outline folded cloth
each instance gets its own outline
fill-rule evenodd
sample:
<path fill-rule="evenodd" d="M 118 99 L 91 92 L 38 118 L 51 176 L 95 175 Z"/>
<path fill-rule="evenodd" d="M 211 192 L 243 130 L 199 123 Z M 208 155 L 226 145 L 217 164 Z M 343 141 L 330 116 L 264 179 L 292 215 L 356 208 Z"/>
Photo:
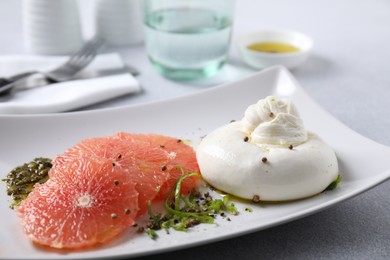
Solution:
<path fill-rule="evenodd" d="M 87 67 L 75 75 L 74 80 L 52 84 L 23 91 L 17 92 L 10 98 L 2 101 L 0 98 L 0 114 L 22 114 L 55 113 L 73 110 L 127 94 L 140 92 L 141 88 L 137 80 L 129 73 L 124 73 L 99 77 L 99 71 L 109 71 L 126 67 L 118 54 L 103 54 L 96 57 L 94 61 Z M 0 77 L 5 77 L 22 72 L 34 70 L 47 71 L 56 67 L 67 60 L 67 57 L 19 56 L 8 56 L 0 57 Z"/>

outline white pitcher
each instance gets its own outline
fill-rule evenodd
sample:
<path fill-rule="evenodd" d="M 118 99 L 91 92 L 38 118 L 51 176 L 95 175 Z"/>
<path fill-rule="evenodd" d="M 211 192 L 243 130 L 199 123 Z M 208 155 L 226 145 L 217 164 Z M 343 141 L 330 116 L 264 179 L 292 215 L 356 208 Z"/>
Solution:
<path fill-rule="evenodd" d="M 23 0 L 23 27 L 24 39 L 27 50 L 32 53 L 36 54 L 59 55 L 72 53 L 76 51 L 82 46 L 83 42 L 82 34 L 80 24 L 79 12 L 76 0 Z"/>

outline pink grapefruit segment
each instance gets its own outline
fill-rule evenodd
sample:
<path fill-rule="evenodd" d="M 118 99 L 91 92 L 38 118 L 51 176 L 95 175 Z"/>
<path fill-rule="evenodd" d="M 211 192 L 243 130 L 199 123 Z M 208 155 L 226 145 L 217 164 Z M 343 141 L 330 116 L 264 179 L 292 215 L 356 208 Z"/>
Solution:
<path fill-rule="evenodd" d="M 159 198 L 166 198 L 174 186 L 176 182 L 182 175 L 182 171 L 186 174 L 190 172 L 200 172 L 195 153 L 193 148 L 183 142 L 179 139 L 157 134 L 136 134 L 121 132 L 116 134 L 116 137 L 121 140 L 144 141 L 148 143 L 153 147 L 164 151 L 168 154 L 169 160 L 165 165 L 166 169 L 165 169 L 169 174 L 168 180 L 163 185 L 160 191 Z M 181 190 L 184 195 L 194 189 L 199 181 L 199 177 L 195 176 L 185 179 L 181 185 Z M 176 167 L 181 167 L 181 170 Z"/>
<path fill-rule="evenodd" d="M 78 143 L 74 146 L 66 150 L 63 154 L 59 155 L 54 159 L 52 163 L 54 168 L 61 165 L 78 158 L 81 156 L 85 156 L 92 157 L 98 160 L 102 160 L 109 159 L 113 161 L 116 161 L 120 159 L 122 155 L 130 151 L 134 151 L 138 149 L 143 146 L 144 142 L 140 141 L 136 142 L 131 142 L 121 141 L 116 139 L 112 137 L 99 137 L 93 138 L 86 139 Z"/>
<path fill-rule="evenodd" d="M 125 229 L 133 224 L 138 210 L 138 194 L 133 183 L 129 177 L 121 168 L 113 166 L 111 162 L 102 163 L 85 157 L 81 157 L 67 165 L 67 167 L 56 170 L 45 184 L 37 185 L 18 209 L 20 213 L 25 233 L 35 242 L 56 248 L 69 248 L 74 249 L 88 247 L 111 240 Z"/>
<path fill-rule="evenodd" d="M 162 187 L 167 181 L 169 177 L 169 173 L 163 170 L 163 166 L 168 162 L 168 158 L 165 152 L 155 148 L 146 143 L 136 151 L 132 151 L 122 155 L 121 159 L 115 163 L 125 171 L 128 174 L 132 181 L 136 183 L 136 189 L 139 193 L 138 201 L 140 210 L 138 214 L 140 215 L 146 212 L 148 201 L 152 201 L 156 198 Z"/>
<path fill-rule="evenodd" d="M 140 215 L 146 212 L 148 201 L 153 201 L 159 193 L 161 188 L 170 177 L 169 173 L 163 170 L 163 166 L 169 161 L 169 156 L 167 152 L 143 140 L 123 140 L 112 137 L 102 137 L 86 139 L 70 148 L 61 155 L 57 156 L 53 161 L 53 169 L 59 169 L 63 167 L 67 167 L 68 163 L 82 156 L 91 158 L 103 162 L 108 160 L 113 164 L 122 169 L 130 176 L 132 181 L 136 184 L 136 189 L 139 193 L 138 203 L 140 209 L 138 213 Z M 50 177 L 56 173 L 56 171 L 51 171 Z"/>

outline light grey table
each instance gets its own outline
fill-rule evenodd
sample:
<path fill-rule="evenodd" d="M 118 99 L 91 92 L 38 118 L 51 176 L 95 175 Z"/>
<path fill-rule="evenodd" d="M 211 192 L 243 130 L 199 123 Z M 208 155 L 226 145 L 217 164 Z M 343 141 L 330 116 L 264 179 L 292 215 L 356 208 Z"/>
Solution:
<path fill-rule="evenodd" d="M 342 122 L 357 132 L 377 142 L 390 146 L 390 0 L 357 1 L 349 0 L 323 0 L 319 1 L 301 0 L 291 1 L 285 0 L 263 1 L 237 0 L 233 39 L 229 64 L 216 76 L 208 80 L 192 83 L 180 83 L 167 80 L 156 73 L 148 62 L 142 45 L 117 49 L 128 64 L 137 67 L 141 72 L 139 79 L 145 90 L 141 95 L 125 97 L 88 108 L 93 109 L 137 104 L 190 94 L 223 82 L 231 81 L 254 72 L 243 65 L 238 56 L 234 43 L 238 36 L 246 32 L 267 28 L 288 28 L 303 32 L 313 37 L 316 44 L 311 59 L 303 66 L 292 71 L 294 75 L 311 97 Z M 390 182 L 388 181 L 371 190 L 319 213 L 269 229 L 243 236 L 203 246 L 147 257 L 145 259 L 294 259 L 390 259 Z M 0 0 L 0 54 L 24 54 L 21 22 L 20 1 L 10 0 Z"/>

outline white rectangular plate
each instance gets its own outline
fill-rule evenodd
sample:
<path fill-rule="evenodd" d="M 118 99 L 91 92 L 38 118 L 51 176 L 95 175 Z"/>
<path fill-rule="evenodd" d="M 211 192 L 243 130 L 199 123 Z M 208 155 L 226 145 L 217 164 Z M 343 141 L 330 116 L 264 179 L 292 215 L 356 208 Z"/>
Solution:
<path fill-rule="evenodd" d="M 269 95 L 288 98 L 296 104 L 302 117 L 307 129 L 316 132 L 333 147 L 338 157 L 341 174 L 344 178 L 339 188 L 311 198 L 290 203 L 249 205 L 244 203 L 236 204 L 241 213 L 237 216 L 232 216 L 230 223 L 226 218 L 218 217 L 215 224 L 204 224 L 197 226 L 186 233 L 173 231 L 168 235 L 163 231 L 159 232 L 159 238 L 156 242 L 144 234 L 131 235 L 129 231 L 111 244 L 96 249 L 74 252 L 66 252 L 47 250 L 36 247 L 24 236 L 16 213 L 8 208 L 9 203 L 6 196 L 4 183 L 0 184 L 0 218 L 2 222 L 0 233 L 0 257 L 10 259 L 37 259 L 110 258 L 118 256 L 133 257 L 148 254 L 153 254 L 206 243 L 256 231 L 287 222 L 319 211 L 362 192 L 390 178 L 389 160 L 390 156 L 390 148 L 376 143 L 356 133 L 339 122 L 320 107 L 307 95 L 288 71 L 281 67 L 274 67 L 242 80 L 203 91 L 196 94 L 156 103 L 112 109 L 60 114 L 23 116 L 0 116 L 0 177 L 3 178 L 14 167 L 39 156 L 53 157 L 85 138 L 110 135 L 120 131 L 163 134 L 193 140 L 194 144 L 205 134 L 233 119 L 241 119 L 247 106 Z M 249 206 L 253 209 L 252 214 L 243 210 Z"/>

